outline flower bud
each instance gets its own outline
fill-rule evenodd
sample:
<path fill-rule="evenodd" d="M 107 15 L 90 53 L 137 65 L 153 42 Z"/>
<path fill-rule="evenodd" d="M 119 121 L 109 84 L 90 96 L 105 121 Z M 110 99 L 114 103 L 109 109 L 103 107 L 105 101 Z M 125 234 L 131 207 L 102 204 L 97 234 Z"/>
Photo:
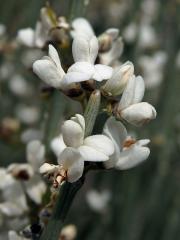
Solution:
<path fill-rule="evenodd" d="M 119 30 L 115 28 L 110 28 L 112 29 L 109 29 L 98 37 L 99 47 L 99 51 L 102 52 L 106 52 L 110 50 L 112 46 L 113 41 L 118 37 L 119 31 Z"/>
<path fill-rule="evenodd" d="M 121 111 L 120 116 L 128 122 L 136 126 L 140 126 L 150 121 L 151 120 L 156 118 L 156 111 L 154 107 L 148 103 L 144 102 L 139 103 L 135 104 L 134 104 L 128 107 Z"/>
<path fill-rule="evenodd" d="M 128 61 L 115 70 L 114 71 L 112 76 L 105 84 L 102 88 L 104 94 L 110 96 L 116 96 L 121 94 L 125 88 L 127 84 L 127 83 L 132 76 L 134 72 L 134 67 L 132 63 Z"/>

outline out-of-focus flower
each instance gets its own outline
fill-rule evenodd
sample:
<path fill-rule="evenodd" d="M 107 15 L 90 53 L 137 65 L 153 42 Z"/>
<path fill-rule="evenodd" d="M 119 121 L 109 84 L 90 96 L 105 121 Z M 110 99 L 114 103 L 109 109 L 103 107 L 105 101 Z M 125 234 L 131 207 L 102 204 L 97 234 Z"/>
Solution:
<path fill-rule="evenodd" d="M 32 95 L 32 86 L 20 75 L 15 75 L 10 79 L 9 83 L 9 87 L 12 92 L 16 95 L 20 97 L 28 97 L 31 93 Z"/>
<path fill-rule="evenodd" d="M 35 47 L 42 48 L 45 44 L 48 39 L 48 35 L 51 28 L 55 26 L 52 17 L 51 19 L 48 13 L 48 9 L 45 7 L 41 9 L 40 14 L 40 21 L 38 21 L 34 30 L 31 28 L 20 29 L 17 34 L 17 40 L 22 44 L 29 47 Z"/>
<path fill-rule="evenodd" d="M 125 41 L 125 42 L 129 43 L 133 43 L 136 39 L 138 30 L 138 27 L 136 23 L 134 22 L 130 22 L 132 23 L 128 23 L 130 24 L 126 26 L 123 32 L 123 37 Z"/>
<path fill-rule="evenodd" d="M 139 48 L 144 49 L 148 48 L 152 48 L 158 44 L 158 41 L 157 36 L 155 30 L 150 24 L 146 23 L 142 23 L 140 26 L 138 33 L 138 44 Z"/>
<path fill-rule="evenodd" d="M 33 62 L 34 62 L 42 57 L 43 57 L 43 52 L 39 49 L 27 49 L 22 53 L 21 60 L 22 64 L 26 66 L 24 67 L 31 68 L 32 68 Z"/>
<path fill-rule="evenodd" d="M 12 75 L 14 71 L 14 66 L 11 62 L 5 61 L 0 67 L 0 74 L 1 78 L 0 76 L 0 81 L 2 81 L 11 77 L 12 77 Z"/>
<path fill-rule="evenodd" d="M 141 102 L 142 98 L 143 98 L 145 89 L 144 82 L 143 78 L 139 76 L 137 77 L 133 76 L 128 82 L 126 87 L 123 93 L 120 101 L 117 106 L 115 110 L 115 114 L 118 118 L 123 119 L 130 123 L 134 125 L 139 126 L 155 118 L 156 116 L 156 111 L 154 107 L 148 103 L 146 102 Z"/>
<path fill-rule="evenodd" d="M 126 129 L 122 123 L 116 120 L 112 117 L 107 120 L 103 130 L 103 134 L 107 136 L 112 140 L 114 144 L 115 150 L 114 154 L 110 157 L 110 160 L 104 163 L 107 168 L 111 168 L 113 167 L 121 170 L 125 170 L 134 167 L 147 159 L 150 153 L 150 149 L 146 146 L 150 141 L 149 139 L 137 140 L 134 139 L 128 136 Z"/>
<path fill-rule="evenodd" d="M 112 77 L 108 80 L 106 82 L 102 87 L 103 92 L 109 96 L 117 96 L 121 94 L 126 86 L 130 78 L 133 76 L 134 72 L 134 67 L 132 63 L 131 62 L 127 62 L 125 63 L 119 67 L 116 68 L 113 72 Z"/>
<path fill-rule="evenodd" d="M 144 17 L 146 22 L 151 22 L 155 20 L 157 16 L 157 14 L 159 10 L 159 5 L 160 5 L 158 1 L 154 0 L 144 0 L 145 1 L 142 1 L 141 7 L 143 14 L 142 12 L 143 16 L 143 19 Z"/>
<path fill-rule="evenodd" d="M 99 213 L 101 213 L 105 210 L 106 210 L 109 200 L 110 202 L 111 195 L 109 191 L 108 190 L 104 190 L 101 192 L 99 192 L 95 190 L 89 190 L 86 195 L 86 200 L 91 209 Z"/>
<path fill-rule="evenodd" d="M 114 150 L 114 146 L 109 138 L 103 135 L 94 135 L 84 138 L 85 130 L 85 121 L 83 115 L 77 114 L 69 120 L 65 121 L 62 127 L 62 137 L 57 140 L 57 139 L 52 142 L 52 149 L 55 150 L 55 154 L 58 154 L 58 162 L 63 168 L 67 173 L 67 179 L 69 182 L 73 182 L 77 180 L 82 176 L 84 168 L 84 161 L 96 162 L 107 161 L 110 155 L 112 155 Z M 57 150 L 56 148 L 61 148 Z"/>
<path fill-rule="evenodd" d="M 26 129 L 26 130 L 22 132 L 21 137 L 21 141 L 26 144 L 31 141 L 34 140 L 42 140 L 43 136 L 43 134 L 41 130 L 32 128 L 30 128 Z"/>
<path fill-rule="evenodd" d="M 2 196 L 3 202 L 0 203 L 0 212 L 4 215 L 8 217 L 19 217 L 26 213 L 28 210 L 28 208 L 25 195 L 21 184 L 16 180 L 8 173 L 7 173 L 6 169 L 2 168 L 0 170 L 0 189 Z"/>
<path fill-rule="evenodd" d="M 31 106 L 27 106 L 23 104 L 20 104 L 16 106 L 15 113 L 18 119 L 22 122 L 26 124 L 32 124 L 38 121 L 39 117 L 39 109 L 36 107 Z"/>
<path fill-rule="evenodd" d="M 148 56 L 144 55 L 140 57 L 138 61 L 142 71 L 142 75 L 143 75 L 146 87 L 150 89 L 153 88 L 158 87 L 161 83 L 163 79 L 163 72 L 165 65 L 167 61 L 167 55 L 166 53 L 162 51 L 159 51 L 157 52 L 151 56 Z"/>
<path fill-rule="evenodd" d="M 59 240 L 74 240 L 76 238 L 77 234 L 77 229 L 75 225 L 71 224 L 64 226 L 61 231 L 60 235 Z"/>
<path fill-rule="evenodd" d="M 22 236 L 19 236 L 16 232 L 11 230 L 11 232 L 10 230 L 8 234 L 9 240 L 27 240 L 30 238 L 26 238 Z"/>
<path fill-rule="evenodd" d="M 26 155 L 28 163 L 24 164 L 16 164 L 16 163 L 9 165 L 8 169 L 7 170 L 14 178 L 24 182 L 25 190 L 30 198 L 37 204 L 40 204 L 42 200 L 42 197 L 46 190 L 46 186 L 44 182 L 42 180 L 39 174 L 39 168 L 44 162 L 45 153 L 45 149 L 44 145 L 42 145 L 40 141 L 36 140 L 32 141 L 27 144 Z"/>
<path fill-rule="evenodd" d="M 40 48 L 44 47 L 47 42 L 51 40 L 60 43 L 61 46 L 66 46 L 69 40 L 65 30 L 69 30 L 69 25 L 64 17 L 60 17 L 58 18 L 53 10 L 48 6 L 46 7 L 41 8 L 40 13 L 40 21 L 37 22 L 34 30 L 31 28 L 20 29 L 17 34 L 17 41 L 26 46 L 31 47 L 35 47 Z"/>

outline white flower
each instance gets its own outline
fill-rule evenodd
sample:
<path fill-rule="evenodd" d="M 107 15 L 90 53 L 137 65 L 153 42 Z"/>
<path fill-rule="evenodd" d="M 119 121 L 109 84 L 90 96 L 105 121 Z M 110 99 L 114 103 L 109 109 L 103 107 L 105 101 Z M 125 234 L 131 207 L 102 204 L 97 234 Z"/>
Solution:
<path fill-rule="evenodd" d="M 144 95 L 145 88 L 144 84 L 144 80 L 139 76 L 137 77 L 133 76 L 128 82 L 126 87 L 122 95 L 122 97 L 117 107 L 117 114 L 119 114 L 120 118 L 121 118 L 134 125 L 138 126 L 143 124 L 156 117 L 156 111 L 154 107 L 148 103 L 146 102 L 141 102 L 142 99 Z"/>
<path fill-rule="evenodd" d="M 112 77 L 108 80 L 107 81 L 102 88 L 103 91 L 110 96 L 117 96 L 121 94 L 126 86 L 129 79 L 133 76 L 134 72 L 134 67 L 132 63 L 131 62 L 127 62 L 125 63 L 119 67 L 116 68 L 113 72 Z"/>
<path fill-rule="evenodd" d="M 112 68 L 108 66 L 100 64 L 94 64 L 98 54 L 98 41 L 96 37 L 94 36 L 89 39 L 80 36 L 76 36 L 73 42 L 72 49 L 73 57 L 76 63 L 71 66 L 68 71 L 69 72 L 77 72 L 87 74 L 88 78 L 87 80 L 92 79 L 98 81 L 100 81 L 105 80 L 110 78 L 112 74 Z M 78 82 L 78 80 L 74 79 L 66 79 L 70 82 Z"/>
<path fill-rule="evenodd" d="M 4 201 L 0 203 L 0 212 L 4 215 L 8 217 L 18 217 L 23 215 L 24 213 L 28 211 L 28 208 L 26 198 L 22 187 L 20 183 L 16 180 L 8 173 L 7 173 L 6 169 L 1 168 L 0 171 L 0 190 L 2 198 Z"/>
<path fill-rule="evenodd" d="M 37 22 L 34 31 L 32 28 L 28 28 L 20 29 L 17 34 L 17 40 L 22 44 L 29 47 L 36 47 L 40 48 L 44 47 L 45 44 L 49 37 L 49 32 L 52 27 L 54 27 L 54 25 L 48 14 L 48 11 L 46 7 L 45 7 L 41 9 L 40 14 L 40 21 Z"/>
<path fill-rule="evenodd" d="M 108 190 L 104 190 L 101 192 L 99 192 L 95 190 L 89 190 L 87 193 L 86 198 L 87 202 L 91 208 L 92 209 L 97 212 L 101 213 L 106 209 L 107 205 L 110 200 L 111 196 L 110 192 Z"/>
<path fill-rule="evenodd" d="M 114 151 L 114 146 L 110 139 L 103 135 L 95 135 L 84 138 L 85 128 L 85 121 L 83 115 L 77 114 L 69 120 L 65 121 L 62 127 L 62 138 L 59 138 L 59 144 L 57 139 L 52 142 L 52 147 L 54 151 L 55 149 L 55 154 L 58 154 L 58 163 L 63 166 L 63 167 L 67 172 L 68 181 L 73 182 L 79 179 L 82 175 L 84 167 L 84 161 L 89 161 L 96 162 L 107 161 L 110 155 L 112 155 Z"/>
<path fill-rule="evenodd" d="M 17 39 L 20 43 L 29 47 L 34 47 L 34 30 L 31 28 L 23 28 L 25 29 L 20 29 L 17 34 Z"/>
<path fill-rule="evenodd" d="M 36 140 L 33 140 L 35 141 L 32 141 L 27 144 L 26 155 L 28 163 L 26 164 L 12 164 L 8 167 L 7 171 L 12 174 L 13 177 L 20 180 L 25 180 L 24 182 L 25 190 L 30 198 L 37 204 L 41 204 L 42 198 L 46 190 L 46 186 L 45 184 L 41 179 L 41 178 L 39 174 L 39 168 L 44 162 L 45 149 L 44 145 L 42 145 L 40 141 Z"/>
<path fill-rule="evenodd" d="M 138 46 L 142 49 L 151 48 L 157 45 L 158 41 L 157 36 L 155 30 L 149 23 L 143 23 L 145 22 L 141 23 L 138 35 Z"/>
<path fill-rule="evenodd" d="M 23 104 L 18 104 L 15 109 L 15 113 L 18 119 L 25 124 L 29 124 L 29 125 L 33 124 L 38 121 L 40 113 L 38 108 L 34 106 L 30 106 Z"/>
<path fill-rule="evenodd" d="M 148 147 L 145 146 L 151 141 L 149 139 L 145 139 L 137 141 L 127 135 L 127 133 L 126 129 L 121 122 L 120 122 L 116 120 L 112 117 L 107 120 L 103 130 L 103 134 L 107 136 L 113 141 L 115 149 L 114 153 L 110 158 L 110 160 L 105 162 L 105 166 L 108 168 L 112 168 L 113 167 L 122 170 L 128 169 L 133 167 L 144 161 L 149 157 L 150 151 Z"/>
<path fill-rule="evenodd" d="M 21 75 L 15 74 L 17 75 L 12 75 L 14 76 L 10 79 L 9 83 L 9 87 L 10 89 L 13 93 L 14 94 L 20 97 L 25 97 L 30 96 L 31 93 L 32 95 L 32 87 Z"/>
<path fill-rule="evenodd" d="M 141 67 L 142 71 L 142 75 L 143 75 L 146 87 L 150 89 L 156 87 L 158 87 L 161 83 L 163 79 L 163 73 L 164 67 L 167 61 L 167 55 L 165 52 L 161 51 L 157 51 L 156 53 L 151 56 L 145 55 L 141 56 L 139 59 L 139 66 Z"/>
<path fill-rule="evenodd" d="M 127 43 L 133 43 L 137 37 L 138 31 L 138 27 L 136 23 L 135 22 L 131 22 L 130 24 L 126 26 L 123 32 L 123 37 Z"/>
<path fill-rule="evenodd" d="M 43 57 L 41 60 L 34 61 L 33 68 L 34 73 L 36 73 L 41 80 L 42 80 L 47 84 L 55 88 L 61 89 L 63 90 L 67 89 L 69 84 L 73 82 L 79 82 L 87 80 L 89 78 L 89 74 L 77 72 L 78 71 L 71 72 L 71 69 L 68 70 L 67 75 L 64 71 L 61 65 L 61 63 L 57 52 L 55 48 L 51 45 L 49 45 L 49 49 L 48 56 Z"/>

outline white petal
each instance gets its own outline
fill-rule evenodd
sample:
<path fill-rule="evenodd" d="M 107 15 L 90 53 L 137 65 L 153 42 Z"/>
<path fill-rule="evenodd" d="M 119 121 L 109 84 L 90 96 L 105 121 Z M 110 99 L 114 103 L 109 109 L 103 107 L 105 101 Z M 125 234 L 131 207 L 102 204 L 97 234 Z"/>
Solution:
<path fill-rule="evenodd" d="M 87 38 L 80 37 L 76 37 L 73 42 L 72 49 L 73 57 L 75 62 L 88 62 L 94 64 L 96 58 L 98 53 L 98 41 L 96 37 L 94 36 L 89 40 L 85 39 Z"/>
<path fill-rule="evenodd" d="M 121 110 L 128 107 L 129 106 L 133 103 L 134 95 L 135 88 L 136 82 L 134 74 L 129 80 L 123 93 L 120 101 L 119 104 L 118 108 Z"/>
<path fill-rule="evenodd" d="M 141 76 L 137 76 L 139 77 L 136 77 L 135 82 L 135 87 L 134 92 L 133 103 L 137 103 L 141 102 L 144 96 L 145 88 L 145 86 L 143 78 Z"/>
<path fill-rule="evenodd" d="M 62 132 L 64 143 L 67 145 L 65 146 L 74 147 L 78 147 L 83 144 L 84 135 L 84 131 L 83 130 L 79 124 L 71 120 L 66 120 L 62 126 Z"/>
<path fill-rule="evenodd" d="M 88 146 L 93 148 L 98 151 L 99 151 L 108 156 L 112 155 L 114 152 L 114 145 L 112 141 L 106 136 L 102 135 L 92 135 L 94 136 L 90 136 L 86 138 L 85 137 L 84 144 L 86 146 Z"/>
<path fill-rule="evenodd" d="M 22 29 L 18 31 L 17 39 L 18 39 L 20 43 L 26 45 L 24 46 L 33 47 L 34 45 L 34 30 L 31 28 L 24 28 L 26 29 Z"/>
<path fill-rule="evenodd" d="M 123 170 L 128 169 L 134 167 L 147 159 L 150 153 L 150 151 L 148 147 L 141 147 L 134 144 L 130 149 L 123 151 L 120 156 L 119 160 L 116 165 L 116 168 L 119 169 Z"/>
<path fill-rule="evenodd" d="M 113 71 L 114 70 L 110 67 L 105 65 L 99 64 L 97 64 L 93 67 L 95 67 L 95 72 L 93 76 L 93 79 L 97 81 L 100 81 L 105 80 L 111 78 Z"/>
<path fill-rule="evenodd" d="M 126 86 L 129 80 L 132 76 L 134 72 L 134 67 L 132 63 L 131 62 L 127 62 L 125 63 L 116 69 L 114 71 L 111 78 L 107 81 L 103 87 L 103 90 L 109 94 L 115 96 L 120 95 Z"/>
<path fill-rule="evenodd" d="M 45 157 L 45 147 L 41 142 L 37 140 L 34 140 L 30 142 L 27 145 L 26 151 L 27 157 L 27 161 L 30 163 L 34 170 L 38 170 L 40 166 L 44 163 Z"/>
<path fill-rule="evenodd" d="M 47 84 L 53 87 L 57 88 L 61 88 L 61 83 L 63 76 L 58 70 L 54 63 L 46 59 L 41 59 L 43 60 L 38 60 L 34 62 L 33 66 L 33 70 L 35 74 L 37 74 L 39 78 L 45 82 Z"/>
<path fill-rule="evenodd" d="M 123 143 L 127 136 L 127 132 L 126 129 L 122 123 L 118 121 L 113 117 L 110 117 L 106 122 L 103 129 L 103 134 L 104 134 L 109 137 L 112 141 L 114 145 L 115 149 L 113 156 L 107 161 L 105 162 L 105 166 L 108 168 L 110 168 L 114 166 L 118 159 L 120 154 L 120 152 L 123 146 Z"/>
<path fill-rule="evenodd" d="M 73 37 L 74 38 L 78 36 L 79 36 L 89 39 L 93 36 L 94 36 L 94 32 L 93 29 L 88 21 L 84 18 L 76 18 L 72 23 L 73 31 L 71 31 L 71 34 Z"/>
<path fill-rule="evenodd" d="M 72 51 L 73 57 L 75 62 L 89 62 L 89 45 L 88 41 L 84 38 L 80 37 L 76 37 L 73 42 L 72 47 Z"/>
<path fill-rule="evenodd" d="M 141 139 L 143 140 L 139 140 L 135 143 L 140 146 L 144 146 L 150 143 L 150 140 L 148 139 Z"/>
<path fill-rule="evenodd" d="M 50 58 L 54 61 L 57 67 L 61 68 L 61 64 L 59 56 L 57 50 L 52 46 L 54 45 L 49 44 L 49 49 L 48 54 Z"/>
<path fill-rule="evenodd" d="M 89 60 L 93 65 L 96 59 L 98 54 L 98 50 L 99 46 L 98 45 L 98 41 L 96 37 L 97 36 L 93 36 L 90 40 L 89 45 Z"/>
<path fill-rule="evenodd" d="M 68 72 L 64 77 L 61 84 L 62 84 L 61 87 L 63 89 L 67 89 L 70 84 L 75 83 L 86 81 L 90 79 L 90 75 L 88 73 L 74 72 Z"/>
<path fill-rule="evenodd" d="M 155 119 L 156 117 L 156 111 L 154 107 L 148 103 L 144 102 L 142 102 L 140 103 L 134 104 L 125 109 L 121 112 L 121 117 L 127 121 L 128 122 L 136 126 L 138 126 L 142 125 L 150 120 Z"/>
<path fill-rule="evenodd" d="M 50 163 L 45 163 L 40 167 L 39 172 L 42 174 L 47 174 L 52 172 L 56 169 L 57 165 L 49 164 Z"/>
<path fill-rule="evenodd" d="M 75 121 L 77 123 L 81 126 L 82 130 L 85 131 L 85 121 L 84 117 L 80 114 L 76 114 L 75 117 L 71 117 L 71 120 Z"/>
<path fill-rule="evenodd" d="M 38 175 L 34 177 L 29 180 L 30 181 L 25 182 L 26 190 L 26 191 L 28 195 L 36 204 L 40 204 L 42 202 L 42 198 L 46 191 L 46 186 L 45 184 Z"/>
<path fill-rule="evenodd" d="M 73 148 L 67 147 L 62 153 L 59 157 L 58 162 L 59 164 L 63 164 L 62 165 L 65 170 L 67 170 L 68 181 L 70 182 L 74 182 L 76 181 L 82 176 L 84 167 L 84 162 L 82 157 L 79 151 Z"/>
<path fill-rule="evenodd" d="M 110 158 L 107 155 L 91 147 L 83 145 L 84 146 L 81 146 L 78 148 L 85 162 L 86 161 L 98 162 L 105 161 L 106 161 Z"/>
<path fill-rule="evenodd" d="M 119 29 L 115 28 L 110 28 L 106 30 L 106 33 L 111 36 L 114 41 L 118 36 L 119 34 Z"/>
<path fill-rule="evenodd" d="M 62 133 L 61 135 L 53 139 L 50 144 L 51 149 L 54 153 L 56 156 L 57 157 L 59 156 L 66 147 L 65 142 L 64 144 Z"/>
<path fill-rule="evenodd" d="M 90 76 L 88 77 L 91 78 L 95 71 L 94 65 L 90 64 L 92 63 L 86 62 L 77 62 L 71 66 L 68 70 L 68 74 L 70 72 L 75 72 L 84 73 Z"/>

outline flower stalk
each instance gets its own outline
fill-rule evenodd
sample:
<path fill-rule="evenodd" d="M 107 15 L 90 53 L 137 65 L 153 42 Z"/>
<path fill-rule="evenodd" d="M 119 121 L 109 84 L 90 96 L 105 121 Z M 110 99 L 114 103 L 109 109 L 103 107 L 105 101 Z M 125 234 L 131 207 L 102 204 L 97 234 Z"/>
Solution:
<path fill-rule="evenodd" d="M 73 183 L 65 182 L 62 186 L 58 195 L 56 204 L 53 211 L 52 215 L 47 226 L 44 230 L 39 240 L 58 240 L 61 228 L 62 228 L 63 224 L 63 223 L 70 208 L 72 204 L 74 198 L 76 194 L 80 189 L 82 186 L 84 182 L 84 181 L 83 177 L 76 182 Z"/>

